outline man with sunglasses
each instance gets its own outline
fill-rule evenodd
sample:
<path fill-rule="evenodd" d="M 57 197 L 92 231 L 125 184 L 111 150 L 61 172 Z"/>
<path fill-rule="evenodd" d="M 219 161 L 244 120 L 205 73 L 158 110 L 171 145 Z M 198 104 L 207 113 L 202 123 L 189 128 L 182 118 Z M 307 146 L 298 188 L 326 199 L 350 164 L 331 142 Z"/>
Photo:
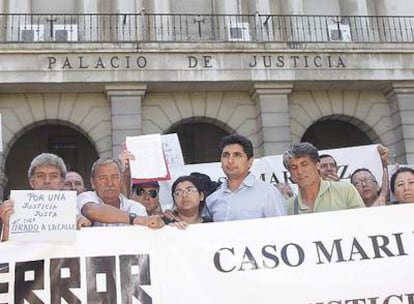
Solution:
<path fill-rule="evenodd" d="M 158 181 L 150 181 L 148 182 L 133 184 L 131 193 L 130 198 L 142 204 L 145 208 L 148 215 L 152 215 L 161 214 L 162 212 L 161 206 L 159 200 L 159 189 L 160 187 Z"/>

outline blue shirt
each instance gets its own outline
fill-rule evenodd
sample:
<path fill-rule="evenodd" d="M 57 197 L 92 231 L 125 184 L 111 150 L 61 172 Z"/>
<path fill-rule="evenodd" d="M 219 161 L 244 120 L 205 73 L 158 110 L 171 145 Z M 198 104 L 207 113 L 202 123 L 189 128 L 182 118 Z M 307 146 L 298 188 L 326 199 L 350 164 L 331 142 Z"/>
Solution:
<path fill-rule="evenodd" d="M 207 197 L 206 203 L 207 209 L 213 221 L 225 221 L 273 217 L 286 215 L 285 201 L 279 190 L 275 187 L 262 181 L 256 179 L 254 175 L 250 173 L 243 181 L 237 190 L 233 192 L 228 188 L 228 182 L 223 183 L 219 189 Z"/>

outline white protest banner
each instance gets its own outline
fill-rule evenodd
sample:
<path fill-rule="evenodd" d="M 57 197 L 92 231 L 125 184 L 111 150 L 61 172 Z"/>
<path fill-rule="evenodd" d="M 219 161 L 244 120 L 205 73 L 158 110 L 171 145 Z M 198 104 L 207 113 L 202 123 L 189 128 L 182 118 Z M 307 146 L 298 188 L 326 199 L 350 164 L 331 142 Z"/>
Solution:
<path fill-rule="evenodd" d="M 161 135 L 162 146 L 167 164 L 169 168 L 169 169 L 181 167 L 185 165 L 179 140 L 177 133 L 170 133 L 172 134 L 167 134 Z"/>
<path fill-rule="evenodd" d="M 126 137 L 126 148 L 135 156 L 135 160 L 130 160 L 131 178 L 140 180 L 151 179 L 164 178 L 169 175 L 162 147 L 161 138 L 160 134 L 151 134 L 147 135 L 130 137 Z"/>
<path fill-rule="evenodd" d="M 412 276 L 414 272 L 414 238 L 412 216 L 414 212 L 414 204 L 400 205 L 251 220 L 190 225 L 186 231 L 167 226 L 159 230 L 136 226 L 100 228 L 87 228 L 80 231 L 74 245 L 44 244 L 19 244 L 8 242 L 0 244 L 0 303 L 64 303 L 62 299 L 68 303 L 127 303 L 156 304 L 169 303 L 196 304 L 247 303 L 330 304 L 371 304 L 414 303 L 414 288 Z"/>
<path fill-rule="evenodd" d="M 76 235 L 76 191 L 27 190 L 12 190 L 10 193 L 10 199 L 14 201 L 14 211 L 10 217 L 9 232 L 9 239 L 17 241 L 32 242 L 46 241 L 53 242 L 73 242 Z"/>

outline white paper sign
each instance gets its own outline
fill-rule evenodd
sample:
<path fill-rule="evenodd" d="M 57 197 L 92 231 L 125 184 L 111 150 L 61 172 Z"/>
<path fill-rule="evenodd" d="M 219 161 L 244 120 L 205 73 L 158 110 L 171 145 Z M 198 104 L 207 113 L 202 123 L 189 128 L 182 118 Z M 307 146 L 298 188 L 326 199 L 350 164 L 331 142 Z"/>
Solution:
<path fill-rule="evenodd" d="M 161 135 L 159 134 L 149 134 L 151 135 L 146 135 L 130 137 L 126 137 L 126 148 L 135 156 L 135 160 L 130 161 L 131 178 L 142 179 L 161 178 L 167 176 L 168 172 L 162 148 Z"/>
<path fill-rule="evenodd" d="M 14 201 L 14 211 L 10 218 L 9 231 L 10 229 L 9 239 L 17 241 L 32 242 L 46 241 L 53 242 L 73 242 L 75 238 L 76 226 L 76 199 L 77 201 L 76 191 L 28 190 L 11 190 L 10 199 Z"/>
<path fill-rule="evenodd" d="M 169 134 L 161 135 L 162 145 L 162 146 L 167 164 L 170 169 L 174 168 L 178 168 L 184 166 L 184 161 L 180 144 L 179 139 L 176 133 L 171 133 L 173 134 Z"/>

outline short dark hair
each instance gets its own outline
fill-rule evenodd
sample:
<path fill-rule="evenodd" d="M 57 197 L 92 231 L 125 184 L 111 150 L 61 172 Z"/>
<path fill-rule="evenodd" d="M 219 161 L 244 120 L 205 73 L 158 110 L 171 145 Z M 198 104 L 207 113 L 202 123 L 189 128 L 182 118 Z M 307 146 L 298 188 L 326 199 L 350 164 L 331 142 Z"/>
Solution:
<path fill-rule="evenodd" d="M 215 191 L 216 191 L 220 184 L 219 182 L 213 181 L 211 179 L 208 175 L 200 172 L 193 172 L 189 175 L 195 177 L 198 179 L 198 183 L 205 196 L 205 198 Z"/>
<path fill-rule="evenodd" d="M 236 134 L 233 134 L 223 137 L 220 143 L 219 148 L 220 156 L 222 153 L 224 148 L 228 145 L 234 144 L 238 144 L 242 146 L 244 151 L 249 159 L 254 156 L 252 142 L 247 138 L 241 135 Z"/>
<path fill-rule="evenodd" d="M 323 154 L 319 155 L 319 160 L 323 159 L 324 158 L 328 158 L 328 157 L 333 159 L 335 165 L 337 168 L 337 164 L 336 160 L 332 155 L 328 154 Z"/>
<path fill-rule="evenodd" d="M 289 161 L 290 159 L 294 159 L 305 156 L 309 156 L 311 160 L 315 163 L 319 162 L 320 158 L 319 159 L 319 154 L 317 149 L 315 146 L 308 142 L 299 142 L 301 143 L 297 143 L 290 145 L 283 155 L 283 164 L 285 168 L 289 170 Z"/>
<path fill-rule="evenodd" d="M 414 175 L 414 169 L 413 169 L 409 167 L 401 167 L 396 171 L 395 171 L 391 177 L 390 182 L 390 188 L 392 193 L 394 194 L 395 188 L 395 181 L 397 177 L 400 173 L 408 172 Z"/>
<path fill-rule="evenodd" d="M 350 181 L 353 185 L 353 179 L 354 175 L 355 175 L 360 172 L 368 172 L 374 179 L 376 183 L 377 181 L 374 175 L 369 169 L 365 168 L 359 168 L 357 169 L 351 174 L 350 179 Z"/>

